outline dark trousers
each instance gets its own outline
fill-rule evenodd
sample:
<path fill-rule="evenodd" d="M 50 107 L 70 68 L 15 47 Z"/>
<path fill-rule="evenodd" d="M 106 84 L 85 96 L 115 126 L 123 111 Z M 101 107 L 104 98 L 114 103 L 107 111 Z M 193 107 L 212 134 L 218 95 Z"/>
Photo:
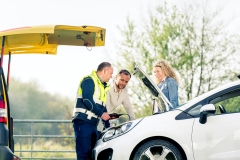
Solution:
<path fill-rule="evenodd" d="M 76 148 L 77 160 L 92 160 L 92 150 L 93 150 L 97 140 L 98 136 L 97 127 L 93 125 L 82 120 L 74 120 L 73 123 L 74 132 L 75 136 Z"/>

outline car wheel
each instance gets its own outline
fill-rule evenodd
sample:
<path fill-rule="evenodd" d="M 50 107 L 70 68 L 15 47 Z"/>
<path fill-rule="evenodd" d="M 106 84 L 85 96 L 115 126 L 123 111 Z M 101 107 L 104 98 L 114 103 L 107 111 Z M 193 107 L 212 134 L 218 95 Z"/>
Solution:
<path fill-rule="evenodd" d="M 136 152 L 134 156 L 133 160 L 182 160 L 182 157 L 179 151 L 174 145 L 167 141 L 163 140 L 152 140 L 143 144 Z"/>

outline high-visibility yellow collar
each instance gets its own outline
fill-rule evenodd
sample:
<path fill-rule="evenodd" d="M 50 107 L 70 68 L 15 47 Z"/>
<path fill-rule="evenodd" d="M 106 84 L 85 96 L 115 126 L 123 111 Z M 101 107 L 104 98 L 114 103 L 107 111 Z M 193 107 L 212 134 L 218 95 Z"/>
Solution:
<path fill-rule="evenodd" d="M 103 87 L 109 87 L 109 84 L 107 82 L 103 82 L 99 76 L 98 76 L 96 71 L 94 70 L 93 69 L 92 74 L 97 80 L 99 84 L 99 82 L 105 86 Z"/>

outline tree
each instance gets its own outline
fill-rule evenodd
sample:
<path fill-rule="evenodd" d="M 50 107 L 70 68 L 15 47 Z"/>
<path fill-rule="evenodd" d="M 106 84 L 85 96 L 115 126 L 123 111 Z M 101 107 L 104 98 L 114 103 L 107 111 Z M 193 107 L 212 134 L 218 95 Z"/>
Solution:
<path fill-rule="evenodd" d="M 237 73 L 235 73 L 237 65 L 239 60 L 236 57 L 240 55 L 236 52 L 239 46 L 239 36 L 231 34 L 226 30 L 227 27 L 223 20 L 220 19 L 222 9 L 214 11 L 207 2 L 199 4 L 195 1 L 192 3 L 186 4 L 182 7 L 173 4 L 171 5 L 165 3 L 156 7 L 155 10 L 149 12 L 149 17 L 143 20 L 144 23 L 139 25 L 132 21 L 130 17 L 127 17 L 127 25 L 123 27 L 119 27 L 122 37 L 123 37 L 118 46 L 118 53 L 119 61 L 115 64 L 119 68 L 126 68 L 130 70 L 133 70 L 135 62 L 142 66 L 149 75 L 151 75 L 152 65 L 155 60 L 160 59 L 165 59 L 174 67 L 179 76 L 180 81 L 179 88 L 180 103 L 193 98 L 231 80 L 236 77 Z M 148 93 L 144 91 L 145 89 L 137 83 L 130 83 L 130 87 L 132 91 L 132 101 L 135 107 L 141 107 L 144 111 L 144 113 L 140 113 L 141 116 L 146 116 L 146 111 L 149 116 L 152 101 Z"/>
<path fill-rule="evenodd" d="M 56 94 L 52 95 L 49 93 L 41 90 L 39 85 L 35 81 L 27 82 L 22 82 L 12 77 L 9 90 L 9 97 L 11 109 L 11 116 L 15 119 L 38 119 L 51 120 L 55 119 L 56 120 L 62 120 L 64 119 L 71 120 L 71 116 L 67 116 L 64 114 L 71 114 L 71 110 L 74 103 L 69 99 Z M 34 134 L 56 134 L 63 133 L 59 130 L 59 126 L 55 123 L 51 124 L 33 124 L 38 129 L 34 130 Z M 28 125 L 21 123 L 14 123 L 14 134 L 20 134 L 22 127 L 22 134 L 29 134 L 31 131 L 29 123 Z M 72 131 L 73 134 L 73 128 Z"/>
<path fill-rule="evenodd" d="M 61 135 L 72 135 L 74 133 L 72 123 L 71 124 L 67 123 L 63 124 L 65 123 L 60 123 L 62 124 L 58 124 L 58 127 L 60 131 Z M 67 106 L 65 106 L 64 119 L 72 119 L 72 109 L 71 109 Z M 63 145 L 69 145 L 74 146 L 74 139 L 66 138 L 64 138 L 62 142 Z"/>

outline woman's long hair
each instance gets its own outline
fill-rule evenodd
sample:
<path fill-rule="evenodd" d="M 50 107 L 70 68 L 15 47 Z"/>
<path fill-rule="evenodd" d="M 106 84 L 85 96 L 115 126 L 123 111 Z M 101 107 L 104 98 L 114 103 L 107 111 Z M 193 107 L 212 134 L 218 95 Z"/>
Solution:
<path fill-rule="evenodd" d="M 153 65 L 153 67 L 160 67 L 165 74 L 165 75 L 174 79 L 178 82 L 176 83 L 179 83 L 179 81 L 173 69 L 167 61 L 163 60 L 160 60 L 156 61 Z"/>

